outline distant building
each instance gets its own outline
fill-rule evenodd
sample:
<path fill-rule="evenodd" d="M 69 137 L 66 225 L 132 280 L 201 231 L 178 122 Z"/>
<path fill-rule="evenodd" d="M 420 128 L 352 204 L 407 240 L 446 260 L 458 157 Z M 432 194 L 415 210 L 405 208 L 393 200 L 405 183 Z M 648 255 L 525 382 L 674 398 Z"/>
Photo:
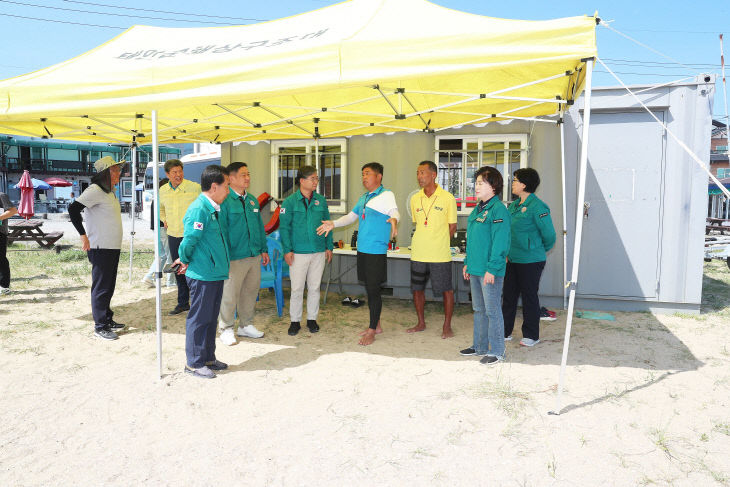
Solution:
<path fill-rule="evenodd" d="M 6 192 L 12 201 L 18 201 L 20 191 L 12 187 L 19 181 L 23 171 L 27 169 L 35 179 L 43 179 L 53 176 L 60 177 L 71 182 L 74 186 L 49 190 L 46 195 L 49 199 L 68 199 L 73 192 L 76 197 L 87 187 L 96 171 L 93 166 L 94 161 L 104 156 L 110 156 L 117 160 L 131 160 L 130 146 L 105 144 L 77 143 L 54 140 L 0 135 L 0 191 Z M 137 181 L 131 182 L 131 164 L 125 165 L 122 181 L 127 180 L 132 187 L 143 181 L 146 167 L 152 159 L 151 146 L 142 146 L 137 148 Z M 177 147 L 159 146 L 159 161 L 180 157 L 181 149 Z M 131 195 L 127 196 L 120 195 L 120 201 L 131 201 Z"/>
<path fill-rule="evenodd" d="M 728 132 L 727 125 L 717 120 L 712 120 L 713 127 L 711 139 L 711 146 L 710 161 L 712 173 L 719 179 L 730 177 L 730 165 L 728 157 Z"/>

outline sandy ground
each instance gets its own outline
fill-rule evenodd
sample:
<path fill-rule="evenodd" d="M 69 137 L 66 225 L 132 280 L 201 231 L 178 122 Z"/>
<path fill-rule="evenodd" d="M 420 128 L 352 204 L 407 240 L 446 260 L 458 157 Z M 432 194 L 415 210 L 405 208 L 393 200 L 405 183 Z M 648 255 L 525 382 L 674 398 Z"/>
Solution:
<path fill-rule="evenodd" d="M 80 251 L 10 253 L 14 293 L 0 298 L 0 486 L 83 485 L 222 486 L 235 485 L 493 485 L 498 486 L 593 485 L 730 485 L 730 351 L 726 341 L 730 311 L 730 274 L 725 264 L 706 264 L 706 287 L 711 290 L 707 312 L 697 316 L 616 313 L 616 321 L 575 320 L 561 416 L 547 415 L 554 409 L 566 314 L 558 312 L 558 321 L 542 326 L 542 342 L 533 349 L 520 348 L 515 340 L 507 345 L 507 362 L 491 367 L 478 364 L 478 358 L 458 356 L 458 350 L 471 344 L 472 316 L 468 306 L 456 306 L 454 339 L 440 339 L 440 306 L 428 304 L 426 332 L 410 335 L 404 330 L 415 323 L 410 302 L 386 300 L 383 335 L 369 348 L 357 346 L 357 333 L 367 323 L 367 308 L 344 308 L 332 293 L 320 316 L 321 333 L 287 336 L 288 316 L 277 317 L 271 294 L 263 291 L 255 324 L 267 334 L 261 340 L 243 339 L 230 348 L 218 343 L 217 357 L 230 364 L 229 370 L 208 382 L 184 374 L 184 317 L 163 317 L 163 379 L 158 378 L 153 291 L 137 283 L 149 263 L 150 254 L 136 255 L 133 285 L 122 267 L 114 299 L 115 319 L 130 325 L 118 341 L 106 342 L 93 338 L 89 301 L 89 267 Z M 175 289 L 163 290 L 164 310 L 174 306 Z"/>

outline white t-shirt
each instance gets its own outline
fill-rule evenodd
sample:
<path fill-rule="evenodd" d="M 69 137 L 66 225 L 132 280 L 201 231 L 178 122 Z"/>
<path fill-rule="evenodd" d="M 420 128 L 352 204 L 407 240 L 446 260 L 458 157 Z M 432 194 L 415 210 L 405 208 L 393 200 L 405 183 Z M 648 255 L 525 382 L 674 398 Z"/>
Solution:
<path fill-rule="evenodd" d="M 96 184 L 92 184 L 75 200 L 85 206 L 84 215 L 85 227 L 91 248 L 112 249 L 121 249 L 122 235 L 121 208 L 118 200 L 113 192 L 106 193 Z"/>

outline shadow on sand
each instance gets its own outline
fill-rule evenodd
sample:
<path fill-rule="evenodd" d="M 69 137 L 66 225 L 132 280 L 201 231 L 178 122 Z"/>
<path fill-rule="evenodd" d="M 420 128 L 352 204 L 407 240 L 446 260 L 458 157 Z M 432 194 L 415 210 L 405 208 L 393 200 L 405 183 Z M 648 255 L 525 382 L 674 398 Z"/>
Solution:
<path fill-rule="evenodd" d="M 415 315 L 410 301 L 384 299 L 383 318 L 384 332 L 370 348 L 357 345 L 358 334 L 368 319 L 367 306 L 355 309 L 340 305 L 340 297 L 333 293 L 327 303 L 321 307 L 319 321 L 322 331 L 312 335 L 304 326 L 296 337 L 287 336 L 289 321 L 286 307 L 282 317 L 277 317 L 272 294 L 263 290 L 257 308 L 256 326 L 266 333 L 263 338 L 255 340 L 256 345 L 275 345 L 276 349 L 231 366 L 230 371 L 280 370 L 305 365 L 324 355 L 351 352 L 369 353 L 396 358 L 413 358 L 444 361 L 474 360 L 459 355 L 458 351 L 472 342 L 472 314 L 468 305 L 457 305 L 454 320 L 455 338 L 445 340 L 440 338 L 441 308 L 438 303 L 428 303 L 426 311 L 428 328 L 424 332 L 413 334 L 405 333 L 405 329 L 414 324 Z M 625 367 L 674 372 L 695 370 L 702 365 L 682 341 L 649 313 L 621 313 L 621 322 L 574 319 L 569 359 L 569 366 L 587 365 L 606 368 Z M 519 312 L 513 341 L 507 343 L 507 361 L 514 363 L 533 365 L 560 365 L 566 315 L 558 311 L 558 320 L 541 326 L 541 344 L 533 348 L 520 347 L 518 343 L 521 336 Z M 114 307 L 116 320 L 127 323 L 128 329 L 122 334 L 155 333 L 155 300 L 150 297 Z M 165 293 L 162 302 L 162 320 L 164 333 L 185 334 L 185 314 L 170 316 L 166 313 L 175 306 L 176 293 Z M 87 313 L 79 319 L 90 320 L 91 316 Z M 595 340 L 597 333 L 601 338 L 600 343 Z"/>
<path fill-rule="evenodd" d="M 5 304 L 15 304 L 42 303 L 49 304 L 64 301 L 72 301 L 76 297 L 68 294 L 87 288 L 86 286 L 70 286 L 68 287 L 61 287 L 50 289 L 45 288 L 41 289 L 25 289 L 19 290 L 13 289 L 9 299 L 5 299 L 1 302 Z M 43 276 L 35 276 L 30 278 L 12 279 L 15 281 L 20 281 L 43 278 Z"/>

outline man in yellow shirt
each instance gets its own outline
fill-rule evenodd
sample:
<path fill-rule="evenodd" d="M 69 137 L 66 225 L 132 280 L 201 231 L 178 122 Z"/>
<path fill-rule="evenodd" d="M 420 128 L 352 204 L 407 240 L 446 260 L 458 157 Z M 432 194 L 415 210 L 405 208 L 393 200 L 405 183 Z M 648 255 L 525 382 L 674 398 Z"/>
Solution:
<path fill-rule="evenodd" d="M 442 338 L 449 338 L 454 336 L 451 326 L 451 321 L 454 305 L 450 243 L 451 236 L 455 233 L 457 225 L 457 213 L 455 197 L 436 183 L 438 169 L 433 161 L 421 161 L 417 169 L 417 178 L 421 191 L 411 197 L 410 204 L 412 218 L 415 228 L 411 244 L 411 288 L 418 319 L 417 325 L 406 330 L 410 333 L 422 331 L 426 328 L 424 312 L 425 304 L 425 288 L 428 280 L 430 279 L 434 296 L 443 295 L 445 317 L 442 332 Z"/>
<path fill-rule="evenodd" d="M 184 179 L 183 163 L 177 159 L 171 159 L 165 162 L 164 169 L 169 181 L 159 189 L 159 214 L 167 233 L 170 252 L 173 261 L 179 258 L 178 248 L 184 237 L 183 218 L 189 206 L 202 193 L 200 184 Z M 189 289 L 184 275 L 176 274 L 178 294 L 178 301 L 176 307 L 168 314 L 175 315 L 190 309 L 189 302 Z"/>

